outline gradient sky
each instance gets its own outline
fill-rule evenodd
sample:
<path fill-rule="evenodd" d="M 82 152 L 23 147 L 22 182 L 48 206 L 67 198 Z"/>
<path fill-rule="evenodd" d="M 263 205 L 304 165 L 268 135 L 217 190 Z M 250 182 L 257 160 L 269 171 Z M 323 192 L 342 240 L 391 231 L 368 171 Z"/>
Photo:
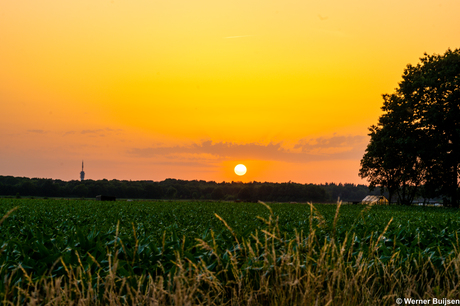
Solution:
<path fill-rule="evenodd" d="M 257 181 L 313 183 L 336 182 L 367 183 L 358 177 L 359 164 L 369 140 L 368 127 L 376 122 L 381 114 L 382 94 L 394 92 L 407 63 L 416 64 L 425 52 L 432 54 L 460 47 L 460 0 L 353 0 L 213 1 L 95 0 L 0 1 L 0 175 L 9 175 L 69 180 L 78 179 L 83 159 L 87 179 L 162 180 L 168 178 L 225 181 Z M 234 175 L 233 166 L 243 162 L 249 170 L 243 178 Z"/>

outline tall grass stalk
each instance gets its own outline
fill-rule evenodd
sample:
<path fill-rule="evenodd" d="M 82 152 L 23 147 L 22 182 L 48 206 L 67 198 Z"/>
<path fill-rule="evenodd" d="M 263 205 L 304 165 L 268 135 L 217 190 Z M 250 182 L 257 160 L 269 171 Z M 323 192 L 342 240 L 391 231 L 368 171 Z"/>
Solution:
<path fill-rule="evenodd" d="M 382 244 L 391 220 L 381 234 L 365 249 L 355 249 L 352 242 L 357 236 L 350 230 L 342 241 L 338 240 L 336 231 L 341 203 L 338 203 L 329 239 L 319 235 L 318 230 L 327 229 L 325 220 L 310 203 L 310 233 L 297 232 L 293 239 L 287 239 L 280 230 L 279 221 L 267 204 L 261 202 L 270 210 L 269 219 L 263 219 L 266 227 L 246 237 L 238 237 L 223 219 L 216 215 L 231 233 L 233 240 L 229 248 L 221 245 L 212 230 L 210 239 L 197 239 L 193 256 L 184 249 L 185 238 L 182 242 L 182 249 L 176 249 L 175 258 L 171 261 L 174 267 L 169 273 L 144 273 L 123 277 L 117 274 L 117 267 L 124 263 L 119 255 L 120 246 L 125 255 L 131 251 L 118 236 L 120 231 L 117 226 L 113 250 L 107 252 L 108 268 L 106 272 L 93 255 L 88 254 L 99 268 L 96 273 L 84 265 L 77 252 L 78 266 L 68 266 L 60 259 L 66 275 L 55 277 L 50 274 L 35 279 L 21 267 L 14 272 L 24 276 L 18 281 L 12 284 L 12 275 L 3 279 L 4 285 L 1 300 L 4 305 L 176 305 L 394 305 L 396 298 L 411 297 L 415 299 L 432 298 L 459 298 L 460 255 L 458 246 L 440 265 L 422 254 L 407 261 L 395 247 L 390 258 L 383 257 L 379 249 Z M 140 245 L 137 240 L 133 248 L 136 253 Z M 135 256 L 128 261 L 135 267 Z M 163 238 L 163 252 L 167 244 Z"/>

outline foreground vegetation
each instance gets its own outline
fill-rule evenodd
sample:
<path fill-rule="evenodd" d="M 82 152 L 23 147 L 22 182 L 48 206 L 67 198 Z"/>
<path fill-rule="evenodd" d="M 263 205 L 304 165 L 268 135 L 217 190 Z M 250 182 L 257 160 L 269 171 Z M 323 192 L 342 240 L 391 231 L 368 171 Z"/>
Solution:
<path fill-rule="evenodd" d="M 158 305 L 243 305 L 327 305 L 393 305 L 397 297 L 428 298 L 459 298 L 460 274 L 460 247 L 457 233 L 460 223 L 460 214 L 457 210 L 433 207 L 283 204 L 212 202 L 107 202 L 63 200 L 0 199 L 0 250 L 0 298 L 3 303 L 12 305 L 35 304 L 66 305 L 72 303 L 84 305 L 121 304 Z"/>

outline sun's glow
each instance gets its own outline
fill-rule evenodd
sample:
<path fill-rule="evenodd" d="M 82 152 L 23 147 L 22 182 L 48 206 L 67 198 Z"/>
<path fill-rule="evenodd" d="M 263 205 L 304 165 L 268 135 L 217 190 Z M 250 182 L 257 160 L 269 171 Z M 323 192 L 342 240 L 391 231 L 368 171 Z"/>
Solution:
<path fill-rule="evenodd" d="M 235 166 L 234 170 L 236 174 L 240 176 L 244 175 L 247 171 L 247 170 L 246 166 L 242 164 L 239 164 Z"/>
<path fill-rule="evenodd" d="M 458 47 L 460 1 L 391 1 L 382 5 L 380 1 L 291 1 L 288 6 L 282 1 L 206 1 L 95 1 L 91 0 L 0 1 L 0 41 L 0 90 L 2 119 L 0 125 L 0 167 L 2 175 L 50 178 L 68 180 L 78 179 L 82 160 L 88 161 L 87 179 L 153 180 L 160 181 L 168 178 L 215 181 L 261 181 L 310 183 L 339 182 L 367 184 L 357 173 L 367 145 L 356 140 L 368 141 L 368 127 L 376 123 L 382 112 L 382 93 L 393 93 L 408 62 L 415 65 L 423 54 L 443 54 L 448 47 Z M 236 176 L 236 164 L 244 164 L 250 171 Z M 384 20 L 393 20 L 383 27 Z"/>

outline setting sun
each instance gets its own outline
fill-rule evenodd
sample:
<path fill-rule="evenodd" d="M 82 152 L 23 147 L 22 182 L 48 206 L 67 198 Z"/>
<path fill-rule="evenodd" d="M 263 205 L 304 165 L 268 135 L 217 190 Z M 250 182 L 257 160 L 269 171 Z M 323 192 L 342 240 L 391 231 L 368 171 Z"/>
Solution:
<path fill-rule="evenodd" d="M 242 176 L 247 172 L 247 170 L 246 166 L 242 164 L 237 164 L 239 165 L 235 166 L 234 170 L 237 175 Z"/>

